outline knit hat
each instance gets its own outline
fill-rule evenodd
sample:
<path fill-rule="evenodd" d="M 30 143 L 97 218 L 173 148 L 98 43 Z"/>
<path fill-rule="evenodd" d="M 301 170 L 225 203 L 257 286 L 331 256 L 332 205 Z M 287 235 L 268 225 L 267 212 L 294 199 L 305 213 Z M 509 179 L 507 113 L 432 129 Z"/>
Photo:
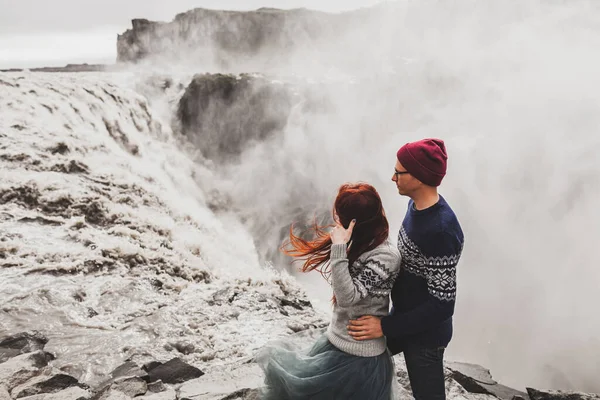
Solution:
<path fill-rule="evenodd" d="M 442 180 L 445 175 L 447 166 L 447 154 L 443 140 L 431 138 L 405 144 L 397 151 L 397 158 L 404 168 L 412 175 L 424 184 L 436 187 L 440 185 Z"/>

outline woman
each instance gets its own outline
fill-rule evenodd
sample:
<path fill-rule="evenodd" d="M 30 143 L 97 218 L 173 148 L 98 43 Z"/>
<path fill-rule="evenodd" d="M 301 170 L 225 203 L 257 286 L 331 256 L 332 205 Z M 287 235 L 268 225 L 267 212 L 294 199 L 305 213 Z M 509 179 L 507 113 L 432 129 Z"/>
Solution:
<path fill-rule="evenodd" d="M 289 243 L 283 247 L 285 254 L 304 260 L 303 272 L 317 270 L 330 279 L 334 295 L 332 320 L 327 331 L 308 352 L 291 351 L 287 346 L 267 346 L 256 359 L 265 373 L 265 387 L 262 393 L 263 400 L 314 399 L 330 400 L 335 399 L 385 400 L 392 399 L 392 384 L 394 377 L 394 368 L 390 353 L 386 349 L 386 337 L 356 342 L 348 333 L 347 326 L 350 320 L 364 315 L 387 316 L 389 308 L 389 295 L 400 266 L 400 256 L 398 250 L 388 242 L 389 227 L 379 194 L 371 185 L 359 183 L 341 185 L 334 206 L 334 220 L 336 225 L 329 234 L 315 224 L 316 239 L 307 242 L 294 234 L 291 228 Z"/>

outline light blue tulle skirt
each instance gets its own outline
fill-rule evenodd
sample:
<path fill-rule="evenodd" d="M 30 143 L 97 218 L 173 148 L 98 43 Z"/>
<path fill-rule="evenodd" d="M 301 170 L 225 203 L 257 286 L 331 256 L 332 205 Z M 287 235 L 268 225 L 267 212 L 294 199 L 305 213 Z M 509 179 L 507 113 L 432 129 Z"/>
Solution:
<path fill-rule="evenodd" d="M 348 399 L 365 400 L 392 400 L 392 384 L 394 377 L 394 365 L 389 351 L 375 357 L 361 357 L 352 355 L 339 350 L 328 341 L 327 337 L 323 334 L 309 350 L 297 350 L 292 343 L 280 342 L 266 346 L 257 355 L 256 360 L 265 373 L 265 385 L 261 390 L 261 400 L 293 400 L 308 399 L 323 400 Z"/>

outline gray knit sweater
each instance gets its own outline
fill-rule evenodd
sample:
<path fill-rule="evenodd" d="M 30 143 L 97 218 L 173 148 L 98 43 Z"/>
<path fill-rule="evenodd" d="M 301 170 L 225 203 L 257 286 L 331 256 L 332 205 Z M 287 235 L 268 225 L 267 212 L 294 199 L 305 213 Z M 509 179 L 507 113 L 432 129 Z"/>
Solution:
<path fill-rule="evenodd" d="M 347 244 L 336 244 L 331 247 L 332 288 L 336 299 L 331 323 L 327 331 L 327 337 L 333 345 L 344 352 L 358 356 L 369 357 L 381 355 L 386 349 L 386 337 L 370 340 L 358 341 L 349 336 L 347 327 L 350 320 L 366 315 L 382 317 L 387 316 L 389 311 L 389 296 L 395 280 L 400 270 L 400 253 L 393 245 L 386 241 L 374 249 L 364 253 L 350 266 L 347 256 Z"/>

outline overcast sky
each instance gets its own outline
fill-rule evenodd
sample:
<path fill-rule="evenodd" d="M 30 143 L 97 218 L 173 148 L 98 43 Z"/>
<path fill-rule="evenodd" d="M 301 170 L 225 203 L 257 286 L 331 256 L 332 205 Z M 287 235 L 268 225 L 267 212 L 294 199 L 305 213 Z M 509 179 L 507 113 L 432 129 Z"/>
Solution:
<path fill-rule="evenodd" d="M 248 10 L 262 7 L 293 8 L 302 7 L 334 12 L 374 5 L 382 0 L 204 0 L 29 0 L 0 0 L 0 68 L 17 67 L 31 67 L 86 62 L 113 62 L 116 57 L 116 35 L 130 28 L 130 20 L 134 18 L 145 18 L 153 20 L 170 21 L 178 13 L 200 7 L 216 9 L 227 9 Z"/>

